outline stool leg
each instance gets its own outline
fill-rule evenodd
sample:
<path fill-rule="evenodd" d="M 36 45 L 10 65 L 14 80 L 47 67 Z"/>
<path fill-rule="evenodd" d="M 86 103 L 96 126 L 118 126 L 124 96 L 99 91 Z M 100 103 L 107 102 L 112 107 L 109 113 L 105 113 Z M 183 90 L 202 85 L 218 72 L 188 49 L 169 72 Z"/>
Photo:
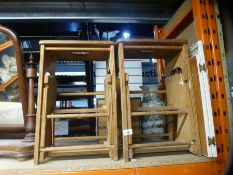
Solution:
<path fill-rule="evenodd" d="M 128 81 L 126 84 L 126 89 L 127 97 L 126 95 L 127 102 L 126 100 L 127 106 L 126 104 L 127 108 L 127 115 L 128 125 L 128 129 L 132 129 L 132 125 L 131 110 L 130 97 L 129 90 Z M 133 149 L 131 148 L 129 148 L 129 158 L 132 159 L 133 157 Z M 127 136 L 129 137 L 129 143 L 128 141 L 129 146 L 131 144 L 133 144 L 132 135 Z"/>
<path fill-rule="evenodd" d="M 44 89 L 43 103 L 42 112 L 41 127 L 41 137 L 40 144 L 41 142 L 40 148 L 44 148 L 45 147 L 46 137 L 46 126 L 47 118 L 46 120 L 47 110 L 48 91 L 48 87 L 46 84 L 46 87 Z M 39 155 L 39 162 L 43 163 L 42 162 L 44 161 L 45 157 L 45 152 L 42 152 L 38 151 L 40 152 Z"/>

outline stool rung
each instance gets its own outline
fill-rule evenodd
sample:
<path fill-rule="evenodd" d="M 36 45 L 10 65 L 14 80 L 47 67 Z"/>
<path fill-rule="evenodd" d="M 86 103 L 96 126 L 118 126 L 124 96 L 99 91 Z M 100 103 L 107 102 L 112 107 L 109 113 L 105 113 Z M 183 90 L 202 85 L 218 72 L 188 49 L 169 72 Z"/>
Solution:
<path fill-rule="evenodd" d="M 81 140 L 79 141 L 86 140 L 102 140 L 107 139 L 107 136 L 81 136 L 79 137 L 55 137 L 55 141 L 59 141 L 63 140 L 61 141 L 68 140 Z"/>
<path fill-rule="evenodd" d="M 101 91 L 97 91 L 99 92 L 67 92 L 57 93 L 57 96 L 90 96 L 101 95 L 105 95 L 105 92 Z"/>
<path fill-rule="evenodd" d="M 88 108 L 86 109 L 58 109 L 54 110 L 54 114 L 70 114 L 83 113 L 98 112 L 105 113 L 107 112 L 106 109 L 102 108 Z"/>
<path fill-rule="evenodd" d="M 162 94 L 166 93 L 166 90 L 155 90 L 151 91 L 147 90 L 141 90 L 139 91 L 130 91 L 130 94 Z"/>
<path fill-rule="evenodd" d="M 154 147 L 150 147 L 138 148 L 134 149 L 134 153 L 149 153 L 154 152 L 152 153 L 159 152 L 165 152 L 180 151 L 188 151 L 190 147 L 190 145 L 177 145 L 173 146 L 166 146 Z"/>
<path fill-rule="evenodd" d="M 113 146 L 112 145 L 96 144 L 94 145 L 82 145 L 68 146 L 64 146 L 50 147 L 40 148 L 40 151 L 43 152 L 59 151 L 68 151 L 81 150 L 79 151 L 83 150 L 83 152 L 86 150 L 92 150 L 105 149 L 113 148 Z"/>
<path fill-rule="evenodd" d="M 131 115 L 134 116 L 140 116 L 155 115 L 164 115 L 179 114 L 187 114 L 187 111 L 182 110 L 178 110 L 176 111 L 157 111 L 143 112 L 132 112 Z"/>
<path fill-rule="evenodd" d="M 133 135 L 134 138 L 142 138 L 140 137 L 145 138 L 150 138 L 161 137 L 165 137 L 170 136 L 170 133 L 159 133 L 155 134 L 147 134 Z"/>
<path fill-rule="evenodd" d="M 107 117 L 110 115 L 107 113 L 91 113 L 87 114 L 55 114 L 47 115 L 47 118 L 52 118 L 50 119 L 54 118 L 53 119 L 59 118 L 61 119 L 64 118 L 62 119 L 75 118 L 82 118 L 97 117 Z"/>
<path fill-rule="evenodd" d="M 152 147 L 156 147 L 169 146 L 186 145 L 190 145 L 190 143 L 188 142 L 172 141 L 167 141 L 165 142 L 161 142 L 147 143 L 135 144 L 129 145 L 129 148 L 139 148 Z"/>
<path fill-rule="evenodd" d="M 137 112 L 152 111 L 177 111 L 180 109 L 174 106 L 159 106 L 157 107 L 135 107 L 133 108 L 133 112 Z"/>
<path fill-rule="evenodd" d="M 98 155 L 109 154 L 109 149 L 100 149 L 96 150 L 80 150 L 64 151 L 52 151 L 47 153 L 47 156 L 50 157 L 54 157 L 69 156 L 75 156 L 90 155 Z"/>

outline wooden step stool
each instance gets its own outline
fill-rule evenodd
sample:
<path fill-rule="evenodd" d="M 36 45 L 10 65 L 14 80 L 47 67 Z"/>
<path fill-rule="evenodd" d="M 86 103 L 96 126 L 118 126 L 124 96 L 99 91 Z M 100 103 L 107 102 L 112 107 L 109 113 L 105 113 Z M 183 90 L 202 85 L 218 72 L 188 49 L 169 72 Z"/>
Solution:
<path fill-rule="evenodd" d="M 36 129 L 35 149 L 34 156 L 34 163 L 37 164 L 44 161 L 46 157 L 80 155 L 84 155 L 109 154 L 113 160 L 117 160 L 118 158 L 117 124 L 116 95 L 116 75 L 115 70 L 114 47 L 114 42 L 92 41 L 88 41 L 46 40 L 44 41 L 40 41 L 40 60 L 39 71 L 38 94 Z M 104 92 L 80 92 L 70 93 L 66 92 L 62 93 L 57 93 L 56 89 L 55 68 L 55 62 L 58 61 L 107 61 L 107 70 L 105 80 Z M 92 117 L 103 117 L 107 118 L 107 126 L 108 130 L 107 135 L 103 136 L 69 137 L 54 137 L 54 119 L 88 118 Z M 95 96 L 97 95 L 101 95 L 105 96 L 105 105 L 101 107 L 97 108 L 73 109 L 56 109 L 56 100 L 58 96 Z M 61 146 L 56 146 L 56 141 L 65 142 L 69 140 L 80 140 L 84 141 L 93 140 L 98 140 L 100 139 L 105 140 L 103 144 L 87 144 L 83 145 Z"/>
<path fill-rule="evenodd" d="M 167 152 L 172 151 L 184 151 L 188 150 L 195 154 L 200 153 L 200 145 L 199 132 L 198 128 L 196 106 L 194 96 L 193 86 L 187 49 L 187 42 L 183 40 L 166 40 L 144 39 L 140 40 L 135 39 L 123 40 L 117 40 L 118 48 L 119 74 L 120 79 L 121 97 L 122 124 L 123 134 L 123 148 L 124 160 L 128 161 L 133 158 L 133 153 Z M 150 91 L 130 91 L 128 84 L 129 80 L 128 75 L 125 71 L 124 60 L 127 59 L 149 59 L 153 58 L 157 59 L 160 58 L 166 59 L 165 82 L 166 90 Z M 132 129 L 132 122 L 136 116 L 149 116 L 151 115 L 163 115 L 160 117 L 167 117 L 167 128 L 165 133 L 153 134 L 154 138 L 168 137 L 165 141 L 159 141 L 148 143 L 143 143 L 135 144 L 132 136 L 134 132 Z M 139 107 L 133 110 L 132 106 L 130 104 L 131 101 L 130 94 L 151 94 L 149 93 L 160 94 L 166 94 L 167 98 L 167 105 L 159 107 Z"/>

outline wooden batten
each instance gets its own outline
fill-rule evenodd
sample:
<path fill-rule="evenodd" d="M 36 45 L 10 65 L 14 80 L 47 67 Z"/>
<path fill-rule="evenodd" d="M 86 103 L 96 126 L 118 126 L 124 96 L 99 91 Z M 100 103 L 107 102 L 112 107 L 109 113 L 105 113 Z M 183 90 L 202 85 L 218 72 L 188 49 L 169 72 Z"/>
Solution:
<path fill-rule="evenodd" d="M 107 138 L 107 136 L 82 136 L 80 137 L 57 137 L 53 138 L 56 140 L 54 141 L 58 141 L 73 140 L 83 140 L 81 141 L 88 140 L 106 140 Z"/>
<path fill-rule="evenodd" d="M 178 110 L 176 111 L 157 111 L 143 112 L 132 112 L 131 115 L 134 116 L 142 116 L 157 115 L 164 115 L 168 117 L 171 115 L 169 114 L 187 114 L 187 111 L 183 110 Z M 184 115 L 185 117 L 187 116 L 185 115 Z"/>
<path fill-rule="evenodd" d="M 106 93 L 102 92 L 73 92 L 71 93 L 67 92 L 63 92 L 61 93 L 57 93 L 57 96 L 92 96 L 99 95 L 103 95 Z"/>
<path fill-rule="evenodd" d="M 152 94 L 150 93 L 155 94 L 161 94 L 166 93 L 166 90 L 150 91 L 142 90 L 144 91 L 130 91 L 130 94 Z"/>
<path fill-rule="evenodd" d="M 84 150 L 79 150 L 63 151 L 51 151 L 47 153 L 47 156 L 50 157 L 56 157 L 71 156 L 80 156 L 95 155 L 107 155 L 109 151 L 109 149 L 107 149 L 101 148 L 103 149 L 93 150 L 93 149 L 82 151 Z"/>
<path fill-rule="evenodd" d="M 58 151 L 62 151 L 71 150 L 69 151 L 76 150 L 83 150 L 81 151 L 85 152 L 85 150 L 89 150 L 93 149 L 94 150 L 103 149 L 112 148 L 112 146 L 108 145 L 100 144 L 96 144 L 98 145 L 83 145 L 67 146 L 63 146 L 51 147 L 53 146 L 49 147 L 41 148 L 40 151 L 43 152 Z"/>
<path fill-rule="evenodd" d="M 107 112 L 106 109 L 102 108 L 90 108 L 86 109 L 57 109 L 52 112 L 55 114 L 68 114 L 83 113 L 94 113 L 98 112 L 102 113 Z"/>
<path fill-rule="evenodd" d="M 148 147 L 138 148 L 134 149 L 134 152 L 137 153 L 151 153 L 166 152 L 172 152 L 183 151 L 187 151 L 191 148 L 190 147 L 189 145 L 177 145 L 173 146 L 169 146 L 153 147 Z"/>

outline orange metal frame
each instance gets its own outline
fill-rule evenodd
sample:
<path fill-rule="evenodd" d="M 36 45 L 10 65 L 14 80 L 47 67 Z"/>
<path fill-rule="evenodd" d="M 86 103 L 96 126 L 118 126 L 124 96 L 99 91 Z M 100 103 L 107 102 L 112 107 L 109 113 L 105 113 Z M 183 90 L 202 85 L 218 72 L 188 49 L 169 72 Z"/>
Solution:
<path fill-rule="evenodd" d="M 196 36 L 197 40 L 202 40 L 204 48 L 204 52 L 208 70 L 208 74 L 210 87 L 211 99 L 213 113 L 216 138 L 216 142 L 218 154 L 218 156 L 215 162 L 216 164 L 216 174 L 223 174 L 227 166 L 229 157 L 229 145 L 230 141 L 229 130 L 229 121 L 228 116 L 226 95 L 225 88 L 223 71 L 222 62 L 217 31 L 217 27 L 215 17 L 213 0 L 192 0 L 192 8 L 187 10 L 173 28 L 173 29 L 169 31 L 165 31 L 155 25 L 154 31 L 156 35 L 156 38 L 169 38 L 179 35 L 180 29 L 185 27 L 184 24 L 188 24 L 193 20 L 195 24 Z M 164 64 L 161 60 L 156 64 L 158 64 L 158 72 L 160 79 L 162 75 L 164 68 Z M 192 20 L 190 21 L 190 12 L 192 12 Z M 163 35 L 158 34 L 163 31 Z"/>

